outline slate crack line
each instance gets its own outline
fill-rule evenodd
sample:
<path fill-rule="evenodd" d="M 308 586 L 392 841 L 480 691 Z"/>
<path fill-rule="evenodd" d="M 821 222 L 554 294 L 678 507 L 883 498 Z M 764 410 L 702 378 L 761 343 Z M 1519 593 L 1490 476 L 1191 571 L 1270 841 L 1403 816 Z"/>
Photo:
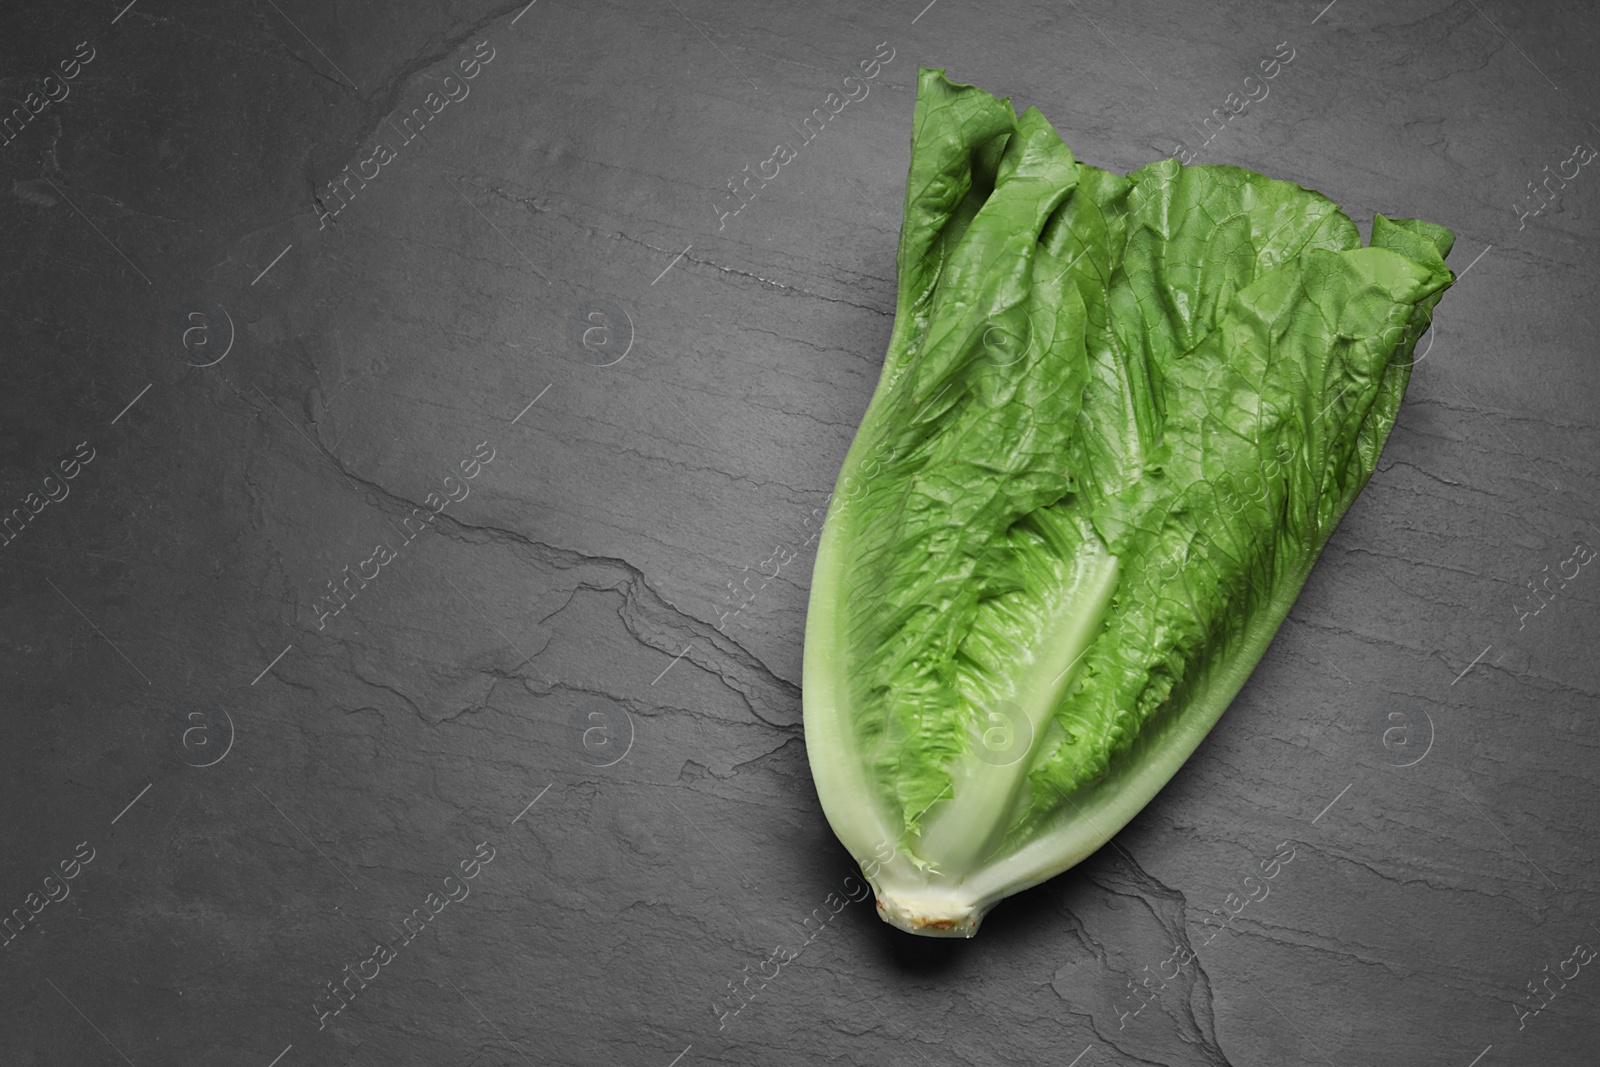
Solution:
<path fill-rule="evenodd" d="M 549 284 L 553 284 L 547 276 L 511 241 L 509 237 L 484 214 L 466 195 L 456 184 L 446 177 L 446 181 L 479 216 L 529 265 L 531 269 Z"/>
<path fill-rule="evenodd" d="M 355 482 L 343 469 L 302 427 L 287 416 L 277 404 L 258 387 L 253 387 L 260 396 L 320 454 L 331 464 L 334 468 L 359 494 L 363 491 Z"/>
<path fill-rule="evenodd" d="M 1452 384 L 1451 388 L 1478 412 L 1479 416 L 1496 431 L 1518 455 L 1525 459 L 1535 471 L 1542 478 L 1551 486 L 1552 490 L 1558 493 L 1561 491 L 1557 485 L 1542 472 L 1532 460 L 1497 426 L 1487 416 L 1466 394 Z"/>
<path fill-rule="evenodd" d="M 705 638 L 711 647 L 733 662 L 741 673 L 752 672 L 787 698 L 799 701 L 799 685 L 782 677 L 735 638 L 715 631 L 712 624 L 679 608 L 657 590 L 643 570 L 625 558 L 581 552 L 563 545 L 544 542 L 511 528 L 467 523 L 446 511 L 438 517 L 444 528 L 459 534 L 481 536 L 488 543 L 511 546 L 517 551 L 530 551 L 541 560 L 561 568 L 594 567 L 606 573 L 606 589 L 620 583 L 630 590 L 640 612 L 639 616 L 625 615 L 623 621 L 633 639 L 651 648 L 664 651 L 646 637 L 642 625 L 686 628 Z M 747 691 L 729 683 L 729 671 L 714 663 L 709 669 L 735 692 L 740 694 L 759 720 L 769 726 L 785 726 L 761 716 Z M 371 484 L 370 491 L 394 502 L 402 499 L 379 484 Z"/>
<path fill-rule="evenodd" d="M 365 495 L 365 491 L 345 470 L 329 451 L 320 446 L 304 429 L 287 416 L 275 402 L 257 387 L 253 386 L 258 394 L 314 448 L 351 486 L 358 494 Z M 385 514 L 384 519 L 405 540 L 409 541 Z"/>
<path fill-rule="evenodd" d="M 532 661 L 533 657 L 522 650 L 483 612 L 481 608 L 456 586 L 454 582 L 446 577 L 447 582 L 485 621 L 507 644 L 525 658 L 516 667 L 526 664 L 532 666 L 545 680 L 547 684 L 554 685 L 553 681 Z"/>

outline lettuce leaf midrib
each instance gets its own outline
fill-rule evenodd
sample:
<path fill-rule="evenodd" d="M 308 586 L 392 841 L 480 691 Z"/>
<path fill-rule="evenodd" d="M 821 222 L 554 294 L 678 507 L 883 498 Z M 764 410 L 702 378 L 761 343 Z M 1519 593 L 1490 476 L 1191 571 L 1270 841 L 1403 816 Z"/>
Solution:
<path fill-rule="evenodd" d="M 1285 569 L 1274 562 L 1283 556 L 1281 538 L 1266 543 L 1229 586 L 1235 589 L 1243 588 L 1242 596 L 1284 604 L 1286 610 L 1337 521 L 1370 475 L 1367 469 L 1330 502 L 1332 506 L 1311 533 L 1310 540 L 1287 554 L 1293 563 Z M 1230 620 L 1237 618 L 1238 596 L 1233 596 L 1212 618 L 1197 648 L 1191 648 L 1183 658 L 1191 673 L 1226 669 L 1226 663 L 1217 661 L 1216 647 L 1230 635 Z M 1036 780 L 1068 793 L 1082 783 L 1062 774 L 1052 775 L 1049 763 L 1034 773 Z M 1188 673 L 1175 679 L 1173 696 L 1164 709 L 1169 714 L 1177 714 L 1185 707 L 1183 696 L 1192 679 Z M 1083 778 L 1110 768 L 1110 764 L 1126 749 L 1134 748 L 1131 739 L 1129 744 L 1106 746 L 1106 765 L 1081 768 Z M 1360 420 L 1363 424 L 1370 416 L 1382 390 L 1379 382 L 1363 393 Z M 1108 619 L 1106 635 L 1100 641 L 1114 647 L 1119 637 L 1115 628 L 1119 618 Z M 1281 532 L 1295 530 L 1295 526 L 1280 519 L 1266 523 L 1267 528 Z M 1138 724 L 1140 734 L 1160 725 L 1158 717 L 1152 715 Z M 1261 567 L 1271 568 L 1269 580 L 1262 582 L 1249 576 Z M 1268 495 L 1286 507 L 1288 498 L 1276 486 Z M 1080 708 L 1067 706 L 1062 713 L 1083 721 Z M 1047 790 L 1038 806 L 1046 810 L 1055 805 Z M 1192 600 L 1179 615 L 1196 615 Z M 1277 620 L 1269 620 L 1268 633 L 1276 630 Z M 1351 468 L 1348 454 L 1342 468 Z M 1128 579 L 1136 584 L 1137 574 Z"/>

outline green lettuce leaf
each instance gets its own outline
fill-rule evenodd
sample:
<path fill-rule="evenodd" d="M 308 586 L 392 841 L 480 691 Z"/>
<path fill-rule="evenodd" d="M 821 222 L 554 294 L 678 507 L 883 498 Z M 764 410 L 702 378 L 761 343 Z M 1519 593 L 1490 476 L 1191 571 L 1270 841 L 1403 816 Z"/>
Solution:
<path fill-rule="evenodd" d="M 872 882 L 883 918 L 914 933 L 970 936 L 995 901 L 1063 871 L 1098 849 L 1155 795 L 1210 730 L 1265 651 L 1332 531 L 1372 473 L 1405 391 L 1414 346 L 1453 275 L 1443 263 L 1454 237 L 1434 224 L 1376 216 L 1365 248 L 1353 222 L 1321 194 L 1231 166 L 1184 166 L 1168 158 L 1121 177 L 1079 163 L 1040 113 L 921 70 L 897 267 L 897 316 L 879 383 L 842 469 L 815 563 L 804 655 L 804 721 L 812 771 L 828 821 Z"/>

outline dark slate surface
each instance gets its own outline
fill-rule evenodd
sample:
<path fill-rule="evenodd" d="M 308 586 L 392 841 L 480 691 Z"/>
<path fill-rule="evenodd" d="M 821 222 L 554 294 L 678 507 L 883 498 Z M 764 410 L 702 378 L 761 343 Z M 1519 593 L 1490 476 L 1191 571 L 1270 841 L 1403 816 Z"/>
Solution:
<path fill-rule="evenodd" d="M 5 671 L 3 907 L 28 920 L 0 957 L 3 1062 L 20 1065 L 979 1064 L 1589 1064 L 1600 978 L 1579 967 L 1595 927 L 1596 576 L 1586 567 L 1535 616 L 1529 587 L 1600 536 L 1594 418 L 1596 175 L 1591 165 L 1531 196 L 1596 129 L 1595 13 L 1569 1 L 1020 2 L 537 4 L 114 1 L 9 10 L 0 51 L 6 106 L 21 106 L 4 146 L 4 403 L 0 471 L 5 507 L 42 508 L 0 551 Z M 1334 538 L 1286 627 L 1221 725 L 1154 804 L 1090 862 L 997 908 L 974 942 L 912 940 L 879 923 L 866 902 L 826 908 L 853 867 L 819 815 L 799 724 L 801 639 L 816 520 L 870 391 L 892 323 L 893 253 L 919 64 L 1041 107 L 1082 159 L 1120 172 L 1183 149 L 1321 188 L 1366 227 L 1374 211 L 1431 218 L 1455 229 L 1457 273 L 1378 474 Z M 727 190 L 876 52 L 893 58 L 739 215 Z M 1293 52 L 1261 99 L 1203 145 L 1197 125 L 1275 51 Z M 1280 848 L 1293 859 L 1219 934 L 1198 926 Z M 734 616 L 732 593 L 782 544 L 799 556 Z M 318 596 L 362 569 L 373 579 L 337 614 Z M 341 209 L 326 185 L 349 165 L 370 175 Z M 329 985 L 355 972 L 371 980 L 338 1015 Z M 719 1020 L 731 987 L 748 979 L 756 999 Z M 775 947 L 799 954 L 761 986 Z"/>

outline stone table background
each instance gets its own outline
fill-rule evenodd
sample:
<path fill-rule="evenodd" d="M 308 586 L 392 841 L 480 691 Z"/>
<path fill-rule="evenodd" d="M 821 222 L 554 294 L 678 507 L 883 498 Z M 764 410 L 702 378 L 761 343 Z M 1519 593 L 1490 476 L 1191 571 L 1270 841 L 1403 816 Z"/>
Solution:
<path fill-rule="evenodd" d="M 1581 942 L 1596 943 L 1596 579 L 1586 570 L 1534 617 L 1528 587 L 1597 533 L 1594 241 L 1600 182 L 1590 167 L 1531 196 L 1596 129 L 1596 13 L 1570 0 L 1213 2 L 574 3 L 98 2 L 12 5 L 0 45 L 6 128 L 0 493 L 32 520 L 0 549 L 4 837 L 0 906 L 17 927 L 0 956 L 6 1064 L 186 1065 L 1215 1064 L 1589 1064 L 1600 975 L 1550 980 Z M 893 255 L 919 64 L 1041 108 L 1081 159 L 1122 173 L 1179 148 L 1320 188 L 1367 228 L 1374 211 L 1435 219 L 1456 231 L 1455 272 L 1379 471 L 1332 541 L 1285 628 L 1224 720 L 1168 788 L 1107 848 L 1074 871 L 999 906 L 971 943 L 909 939 L 838 896 L 853 866 L 819 815 L 800 729 L 801 640 L 816 521 L 876 376 L 893 318 Z M 877 54 L 877 77 L 736 216 L 726 190 Z M 1261 99 L 1203 145 L 1196 127 L 1274 53 L 1293 54 Z M 1220 934 L 1200 926 L 1280 846 L 1293 860 Z M 800 954 L 735 1015 L 724 998 L 782 946 Z M 800 555 L 736 615 L 730 593 L 783 545 Z M 1199 957 L 1157 993 L 1133 993 L 1182 943 Z M 326 584 L 362 570 L 379 575 L 334 615 Z M 328 983 L 378 972 L 339 1015 Z M 347 168 L 370 176 L 339 209 L 327 186 Z"/>

